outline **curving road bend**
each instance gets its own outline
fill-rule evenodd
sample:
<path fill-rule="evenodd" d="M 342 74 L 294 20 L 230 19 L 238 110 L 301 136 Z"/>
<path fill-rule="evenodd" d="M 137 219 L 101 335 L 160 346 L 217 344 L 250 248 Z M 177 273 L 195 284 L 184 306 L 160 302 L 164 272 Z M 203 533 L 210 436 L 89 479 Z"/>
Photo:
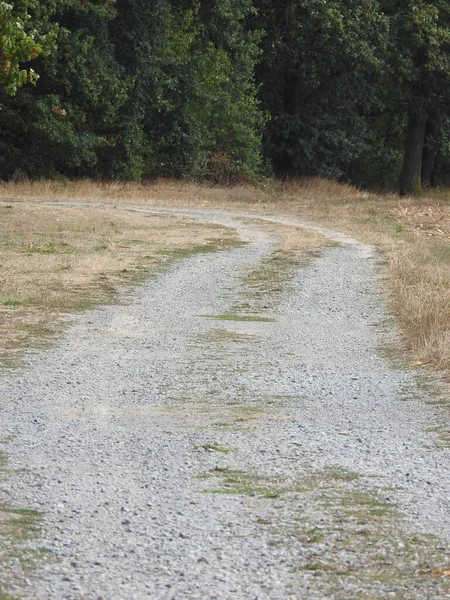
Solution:
<path fill-rule="evenodd" d="M 269 259 L 278 247 L 268 233 L 245 221 L 249 215 L 175 210 L 179 214 L 236 228 L 247 244 L 232 250 L 189 258 L 130 294 L 122 305 L 93 310 L 78 317 L 52 350 L 28 355 L 27 368 L 17 374 L 3 373 L 0 379 L 0 437 L 12 439 L 7 448 L 11 473 L 0 489 L 0 502 L 42 511 L 42 533 L 28 545 L 42 554 L 36 574 L 0 581 L 13 597 L 37 600 L 251 599 L 394 598 L 450 598 L 445 578 L 428 574 L 431 566 L 444 568 L 450 536 L 450 491 L 449 451 L 432 431 L 446 416 L 445 409 L 427 403 L 413 372 L 384 358 L 380 348 L 395 339 L 384 324 L 388 316 L 380 294 L 377 253 L 344 235 L 309 225 L 338 243 L 290 273 L 289 284 L 273 292 L 255 318 L 241 312 L 251 295 L 244 276 Z M 260 217 L 277 223 L 300 225 L 285 219 Z M 406 577 L 395 576 L 395 563 Z M 373 563 L 373 577 L 364 572 Z M 147 212 L 171 212 L 148 207 Z"/>

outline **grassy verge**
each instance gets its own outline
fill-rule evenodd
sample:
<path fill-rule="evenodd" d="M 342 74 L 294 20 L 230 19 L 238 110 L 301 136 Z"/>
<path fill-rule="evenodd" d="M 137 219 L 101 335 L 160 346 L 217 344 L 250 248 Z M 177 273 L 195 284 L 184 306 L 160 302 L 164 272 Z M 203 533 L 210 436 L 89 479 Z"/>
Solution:
<path fill-rule="evenodd" d="M 380 196 L 359 192 L 352 188 L 337 185 L 326 194 L 321 192 L 322 186 L 326 187 L 325 183 L 318 181 L 287 184 L 285 190 L 286 202 L 290 203 L 289 211 L 347 232 L 360 240 L 376 245 L 386 257 L 386 267 L 383 273 L 391 308 L 396 315 L 402 332 L 405 345 L 415 363 L 419 365 L 431 365 L 443 371 L 450 377 L 450 193 L 439 196 L 426 195 L 416 198 L 399 199 L 395 196 Z"/>
<path fill-rule="evenodd" d="M 47 344 L 63 322 L 62 316 L 71 312 L 116 301 L 118 284 L 136 283 L 166 267 L 172 262 L 196 253 L 209 252 L 236 245 L 239 241 L 233 230 L 213 225 L 201 224 L 186 218 L 170 217 L 121 211 L 112 208 L 45 206 L 33 203 L 4 201 L 0 198 L 0 325 L 2 332 L 0 344 L 0 361 L 4 364 L 14 364 L 23 347 L 37 347 Z"/>

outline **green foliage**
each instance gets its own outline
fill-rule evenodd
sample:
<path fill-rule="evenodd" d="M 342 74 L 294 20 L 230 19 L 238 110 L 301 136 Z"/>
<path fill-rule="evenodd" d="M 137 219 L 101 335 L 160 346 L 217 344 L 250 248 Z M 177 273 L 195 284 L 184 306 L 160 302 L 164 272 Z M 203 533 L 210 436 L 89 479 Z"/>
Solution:
<path fill-rule="evenodd" d="M 265 137 L 266 152 L 279 174 L 323 175 L 330 177 L 341 177 L 356 158 L 366 150 L 368 141 L 365 115 L 376 106 L 378 100 L 374 83 L 380 80 L 384 65 L 384 54 L 388 40 L 386 19 L 380 11 L 376 0 L 333 0 L 326 2 L 319 0 L 290 0 L 282 5 L 274 0 L 257 0 L 258 15 L 253 22 L 253 27 L 264 30 L 262 60 L 257 70 L 258 78 L 262 85 L 261 96 L 263 107 L 272 116 Z"/>
<path fill-rule="evenodd" d="M 444 0 L 272 0 L 37 0 L 0 1 L 0 174 L 6 179 L 18 172 L 31 176 L 82 176 L 139 180 L 158 176 L 190 177 L 226 184 L 252 180 L 264 170 L 282 175 L 319 175 L 384 189 L 395 187 L 403 172 L 402 188 L 415 187 L 421 172 L 425 181 L 447 181 L 450 162 L 450 5 Z"/>
<path fill-rule="evenodd" d="M 257 47 L 252 37 L 240 41 L 238 64 L 229 50 L 219 46 L 210 39 L 206 26 L 198 22 L 194 11 L 188 10 L 181 14 L 181 19 L 187 19 L 189 27 L 177 16 L 177 24 L 172 14 L 169 24 L 167 43 L 161 57 L 165 69 L 170 64 L 173 72 L 177 70 L 177 83 L 167 94 L 170 100 L 166 111 L 179 121 L 180 138 L 176 142 L 184 155 L 178 155 L 176 163 L 171 157 L 174 148 L 168 145 L 165 165 L 170 165 L 171 174 L 191 174 L 198 176 L 224 179 L 255 174 L 260 170 L 260 136 L 262 121 L 255 96 L 256 91 L 253 81 L 253 68 L 257 53 Z M 176 97 L 180 87 L 188 93 L 181 103 Z M 183 31 L 192 31 L 187 40 Z M 184 57 L 180 63 L 178 57 Z M 184 165 L 184 172 L 179 170 Z M 179 44 L 183 47 L 180 53 Z M 197 20 L 196 30 L 194 24 Z"/>
<path fill-rule="evenodd" d="M 244 32 L 244 18 L 248 10 L 245 6 L 234 12 L 229 3 L 218 1 L 203 6 L 200 2 L 189 3 L 130 0 L 121 0 L 118 4 L 119 18 L 113 26 L 114 37 L 118 42 L 118 57 L 133 84 L 131 89 L 128 126 L 131 130 L 143 132 L 137 152 L 144 177 L 165 176 L 210 176 L 210 159 L 218 155 L 224 156 L 233 173 L 253 175 L 261 168 L 260 152 L 262 121 L 256 98 L 256 88 L 253 80 L 254 66 L 258 53 L 256 35 Z M 133 141 L 124 139 L 124 150 Z M 127 26 L 125 32 L 121 25 L 125 22 Z"/>
<path fill-rule="evenodd" d="M 387 105 L 386 111 L 366 118 L 366 149 L 353 162 L 346 171 L 347 177 L 355 184 L 361 187 L 368 187 L 382 192 L 396 189 L 402 167 L 404 152 L 404 135 L 406 118 L 403 110 L 393 110 L 393 106 Z"/>
<path fill-rule="evenodd" d="M 428 149 L 429 169 L 436 162 L 436 158 L 439 153 L 442 161 L 449 156 L 449 149 L 444 142 L 448 119 L 450 71 L 450 6 L 443 0 L 428 1 L 420 0 L 410 0 L 406 2 L 396 0 L 392 2 L 382 2 L 383 10 L 389 19 L 390 29 L 390 79 L 385 87 L 385 101 L 386 110 L 395 120 L 402 116 L 405 124 L 401 137 L 404 148 L 404 161 L 401 188 L 404 193 L 415 193 L 417 185 L 415 182 L 420 181 L 420 165 Z M 413 144 L 412 139 L 422 139 Z M 422 138 L 424 128 L 426 140 Z"/>
<path fill-rule="evenodd" d="M 113 47 L 108 37 L 107 18 L 114 19 L 115 13 L 112 0 L 102 0 L 94 5 L 71 0 L 55 6 L 51 19 L 53 28 L 58 32 L 56 48 L 48 55 L 37 60 L 41 76 L 34 88 L 27 86 L 18 91 L 15 99 L 1 98 L 0 125 L 4 133 L 0 142 L 0 163 L 4 176 L 11 176 L 17 169 L 33 177 L 64 175 L 99 175 L 103 150 L 113 143 L 120 130 L 117 117 L 118 110 L 126 103 L 126 84 L 123 80 L 122 72 L 113 57 Z"/>
<path fill-rule="evenodd" d="M 20 87 L 27 83 L 35 84 L 39 77 L 32 67 L 23 68 L 23 64 L 35 59 L 42 54 L 47 54 L 54 48 L 55 34 L 55 29 L 47 26 L 47 14 L 37 11 L 41 19 L 36 19 L 37 15 L 32 13 L 36 3 L 31 0 L 14 0 L 14 2 L 8 1 L 0 1 L 0 84 L 8 95 L 14 95 Z"/>

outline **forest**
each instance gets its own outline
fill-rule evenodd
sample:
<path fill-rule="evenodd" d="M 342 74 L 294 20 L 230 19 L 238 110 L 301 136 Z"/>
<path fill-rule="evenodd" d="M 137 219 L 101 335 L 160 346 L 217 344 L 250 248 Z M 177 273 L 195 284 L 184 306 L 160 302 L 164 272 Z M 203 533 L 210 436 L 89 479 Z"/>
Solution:
<path fill-rule="evenodd" d="M 423 188 L 450 183 L 450 3 L 446 0 L 163 0 L 8 0 L 0 2 L 0 179 L 82 177 L 141 181 L 158 177 L 189 178 L 226 184 L 275 177 L 320 176 L 374 190 L 392 190 L 411 196 Z"/>

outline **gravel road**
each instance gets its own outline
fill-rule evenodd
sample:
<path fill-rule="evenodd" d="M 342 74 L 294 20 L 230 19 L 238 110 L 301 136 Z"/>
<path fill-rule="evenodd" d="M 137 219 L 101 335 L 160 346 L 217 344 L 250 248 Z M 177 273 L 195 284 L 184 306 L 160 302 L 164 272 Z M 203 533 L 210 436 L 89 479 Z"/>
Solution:
<path fill-rule="evenodd" d="M 252 293 L 244 276 L 271 258 L 278 247 L 269 234 L 239 215 L 201 211 L 175 211 L 192 217 L 237 228 L 246 244 L 236 249 L 187 258 L 144 286 L 124 293 L 123 304 L 80 314 L 51 350 L 29 353 L 24 370 L 0 373 L 1 438 L 12 440 L 3 446 L 8 455 L 10 472 L 0 489 L 0 502 L 42 512 L 42 534 L 22 546 L 39 552 L 37 571 L 0 575 L 0 583 L 14 597 L 44 600 L 218 599 L 450 598 L 446 576 L 429 571 L 448 568 L 450 531 L 450 452 L 433 430 L 448 419 L 447 409 L 430 403 L 413 370 L 397 367 L 380 349 L 396 341 L 380 291 L 379 258 L 373 250 L 341 234 L 316 228 L 339 244 L 324 248 L 314 259 L 291 270 L 284 286 L 270 291 L 257 316 L 244 312 Z M 275 222 L 296 225 L 284 219 L 261 217 Z"/>

